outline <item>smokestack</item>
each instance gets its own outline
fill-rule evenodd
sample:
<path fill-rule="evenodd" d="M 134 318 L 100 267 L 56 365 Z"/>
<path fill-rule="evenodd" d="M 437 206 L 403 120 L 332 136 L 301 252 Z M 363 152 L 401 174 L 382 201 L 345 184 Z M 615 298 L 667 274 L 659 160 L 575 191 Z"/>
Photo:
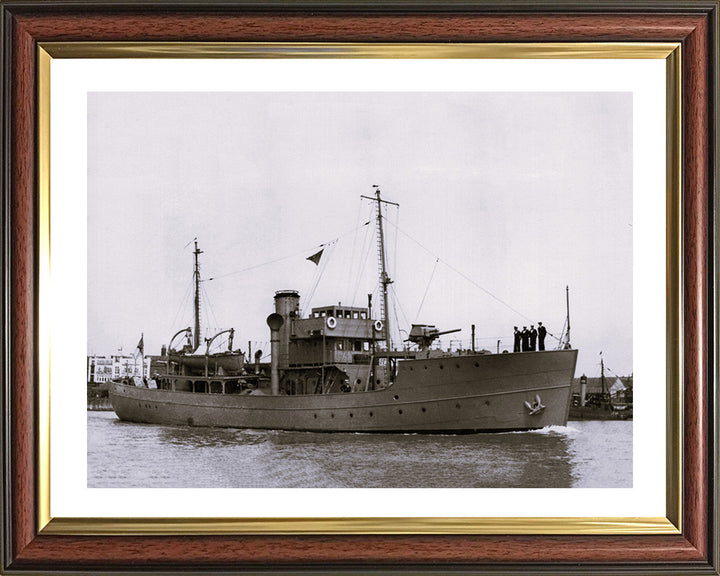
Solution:
<path fill-rule="evenodd" d="M 255 354 L 255 373 L 256 375 L 260 374 L 260 362 L 262 355 L 262 350 L 257 350 Z"/>
<path fill-rule="evenodd" d="M 583 374 L 580 379 L 581 385 L 581 406 L 585 406 L 586 402 L 587 384 L 587 377 Z"/>
<path fill-rule="evenodd" d="M 279 395 L 279 371 L 278 367 L 279 363 L 280 345 L 280 330 L 284 323 L 283 317 L 277 313 L 271 313 L 267 319 L 267 323 L 271 331 L 271 395 Z"/>
<path fill-rule="evenodd" d="M 279 343 L 279 347 L 277 355 L 278 369 L 283 370 L 289 368 L 289 345 L 294 322 L 294 318 L 299 316 L 299 295 L 297 291 L 290 290 L 277 291 L 274 298 L 275 304 L 275 313 L 279 314 L 283 319 L 283 323 L 280 328 Z"/>
<path fill-rule="evenodd" d="M 471 325 L 472 343 L 472 352 L 475 352 L 475 325 L 473 324 Z"/>

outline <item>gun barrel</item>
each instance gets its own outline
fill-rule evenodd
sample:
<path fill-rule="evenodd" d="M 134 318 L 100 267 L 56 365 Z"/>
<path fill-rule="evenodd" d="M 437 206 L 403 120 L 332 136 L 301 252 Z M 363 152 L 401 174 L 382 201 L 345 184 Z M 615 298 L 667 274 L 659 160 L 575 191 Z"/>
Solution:
<path fill-rule="evenodd" d="M 458 332 L 462 330 L 461 328 L 457 328 L 459 329 L 454 329 L 445 331 L 435 332 L 432 333 L 433 336 L 438 336 L 453 333 Z"/>

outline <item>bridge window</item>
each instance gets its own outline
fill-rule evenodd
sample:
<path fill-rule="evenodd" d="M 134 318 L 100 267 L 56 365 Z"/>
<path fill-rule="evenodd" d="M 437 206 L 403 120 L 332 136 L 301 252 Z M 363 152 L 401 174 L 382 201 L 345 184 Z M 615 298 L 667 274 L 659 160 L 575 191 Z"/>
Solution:
<path fill-rule="evenodd" d="M 359 313 L 356 311 L 354 311 L 353 314 L 353 319 L 358 319 L 359 317 Z"/>
<path fill-rule="evenodd" d="M 363 311 L 359 313 L 361 314 L 360 315 L 361 319 L 367 319 L 367 312 Z"/>

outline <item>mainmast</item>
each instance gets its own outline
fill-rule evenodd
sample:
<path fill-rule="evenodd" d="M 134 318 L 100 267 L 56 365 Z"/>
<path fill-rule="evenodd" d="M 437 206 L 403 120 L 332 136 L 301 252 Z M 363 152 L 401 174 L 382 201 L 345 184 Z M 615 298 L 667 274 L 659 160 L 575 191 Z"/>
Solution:
<path fill-rule="evenodd" d="M 198 350 L 200 343 L 200 273 L 199 256 L 202 252 L 198 247 L 197 239 L 195 239 L 194 262 L 194 281 L 195 285 L 194 306 L 194 325 L 193 340 L 194 350 Z"/>
<path fill-rule="evenodd" d="M 400 204 L 381 199 L 381 191 L 377 185 L 372 185 L 375 190 L 375 198 L 367 196 L 361 195 L 362 197 L 376 202 L 376 209 L 377 215 L 376 219 L 379 278 L 380 284 L 382 288 L 382 299 L 380 305 L 380 317 L 383 323 L 383 334 L 387 349 L 390 350 L 392 346 L 390 337 L 390 333 L 388 317 L 388 285 L 393 282 L 387 273 L 386 258 L 384 242 L 384 234 L 382 218 L 382 203 L 398 206 Z"/>

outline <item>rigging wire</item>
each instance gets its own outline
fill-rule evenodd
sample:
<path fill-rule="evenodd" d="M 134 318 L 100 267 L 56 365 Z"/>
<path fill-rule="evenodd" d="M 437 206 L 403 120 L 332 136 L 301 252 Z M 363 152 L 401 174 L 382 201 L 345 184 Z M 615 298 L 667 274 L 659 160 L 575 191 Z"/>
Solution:
<path fill-rule="evenodd" d="M 312 296 L 308 296 L 313 292 L 318 283 L 327 262 L 326 246 L 323 243 L 322 248 L 322 252 L 319 260 L 316 264 L 312 277 L 309 284 L 304 292 L 299 305 L 301 311 L 305 310 L 307 304 Z"/>
<path fill-rule="evenodd" d="M 394 279 L 397 274 L 397 263 L 398 259 L 397 254 L 398 236 L 399 222 L 399 206 L 395 206 L 395 222 L 394 226 L 395 230 L 394 246 L 393 259 L 393 268 L 392 273 Z"/>
<path fill-rule="evenodd" d="M 397 317 L 397 310 L 395 307 L 399 308 L 404 320 L 405 326 L 410 326 L 410 323 L 397 295 L 393 284 L 390 285 L 393 299 L 393 304 L 395 311 L 396 326 L 399 334 L 399 328 L 400 324 Z"/>
<path fill-rule="evenodd" d="M 194 283 L 192 279 L 188 282 L 188 286 L 172 321 L 171 328 L 173 328 L 178 325 L 176 323 L 179 315 L 184 308 L 187 301 L 192 290 Z"/>
<path fill-rule="evenodd" d="M 434 276 L 437 268 L 437 264 L 439 263 L 439 258 L 436 258 L 434 266 L 429 279 L 422 299 L 418 308 L 415 320 L 417 322 L 422 308 L 427 295 Z"/>
<path fill-rule="evenodd" d="M 488 290 L 446 261 L 440 258 L 417 240 L 399 228 L 398 231 L 422 248 L 424 250 L 443 263 L 447 267 L 466 280 L 481 290 L 489 296 L 501 304 L 528 321 L 532 321 L 531 319 L 504 301 Z"/>
<path fill-rule="evenodd" d="M 353 250 L 351 258 L 351 271 L 349 277 L 348 290 L 354 285 L 355 289 L 352 295 L 349 299 L 351 307 L 356 305 L 356 297 L 364 269 L 363 257 L 367 256 L 366 250 L 368 250 L 368 237 L 371 241 L 375 234 L 371 232 L 372 228 L 369 225 L 372 220 L 372 208 L 371 206 L 365 225 L 365 232 L 363 236 L 362 242 L 357 253 Z M 361 210 L 362 208 L 362 198 L 361 200 Z"/>
<path fill-rule="evenodd" d="M 564 337 L 566 329 L 567 323 L 567 318 L 563 321 L 563 325 L 561 331 L 561 335 L 559 338 L 548 331 L 548 333 L 551 337 L 555 338 L 558 342 L 557 348 L 555 349 L 561 349 L 562 345 L 562 341 Z"/>
<path fill-rule="evenodd" d="M 307 293 L 306 297 L 301 300 L 301 310 L 304 310 L 309 307 L 318 285 L 323 275 L 337 243 L 338 239 L 336 239 L 324 245 L 324 247 L 320 262 L 317 268 L 314 279 L 314 283 Z"/>
<path fill-rule="evenodd" d="M 624 386 L 624 384 L 626 383 L 622 382 L 622 377 L 620 376 L 615 372 L 607 366 L 607 364 L 604 365 L 604 366 L 607 371 L 617 378 L 620 379 Z"/>
<path fill-rule="evenodd" d="M 373 244 L 373 240 L 375 237 L 375 232 L 370 233 L 370 228 L 368 225 L 367 229 L 363 249 L 364 256 L 361 261 L 354 292 L 351 301 L 351 306 L 355 306 L 357 299 L 357 295 L 361 284 L 360 280 L 363 276 L 367 265 Z"/>
<path fill-rule="evenodd" d="M 350 257 L 347 261 L 347 278 L 353 278 L 353 269 L 355 265 L 356 258 L 355 257 L 355 252 L 359 231 L 359 227 L 357 227 L 353 236 L 353 240 L 351 248 Z M 362 218 L 362 209 L 363 207 L 361 198 L 360 200 L 357 211 L 356 222 L 360 222 Z M 344 295 L 349 297 L 349 294 Z M 349 291 L 349 286 L 347 288 Z"/>
<path fill-rule="evenodd" d="M 203 281 L 207 282 L 220 279 L 250 271 L 264 266 L 276 263 L 296 257 L 299 255 L 306 253 L 314 249 L 316 250 L 324 245 L 322 244 L 315 244 L 288 255 L 268 261 L 250 266 L 236 271 L 209 278 Z M 334 239 L 336 241 L 354 232 L 357 228 L 353 228 Z M 358 228 L 366 225 L 370 222 L 367 222 L 357 227 Z"/>
<path fill-rule="evenodd" d="M 276 263 L 293 258 L 319 247 L 317 244 L 289 255 L 268 261 L 250 266 L 234 272 L 227 273 L 222 275 L 209 278 L 205 281 L 207 282 L 224 278 L 246 272 L 268 265 Z"/>
<path fill-rule="evenodd" d="M 220 326 L 211 304 L 210 299 L 204 286 L 204 283 L 201 283 L 201 288 L 203 293 L 205 297 L 204 301 L 215 323 L 216 330 L 220 330 Z"/>

